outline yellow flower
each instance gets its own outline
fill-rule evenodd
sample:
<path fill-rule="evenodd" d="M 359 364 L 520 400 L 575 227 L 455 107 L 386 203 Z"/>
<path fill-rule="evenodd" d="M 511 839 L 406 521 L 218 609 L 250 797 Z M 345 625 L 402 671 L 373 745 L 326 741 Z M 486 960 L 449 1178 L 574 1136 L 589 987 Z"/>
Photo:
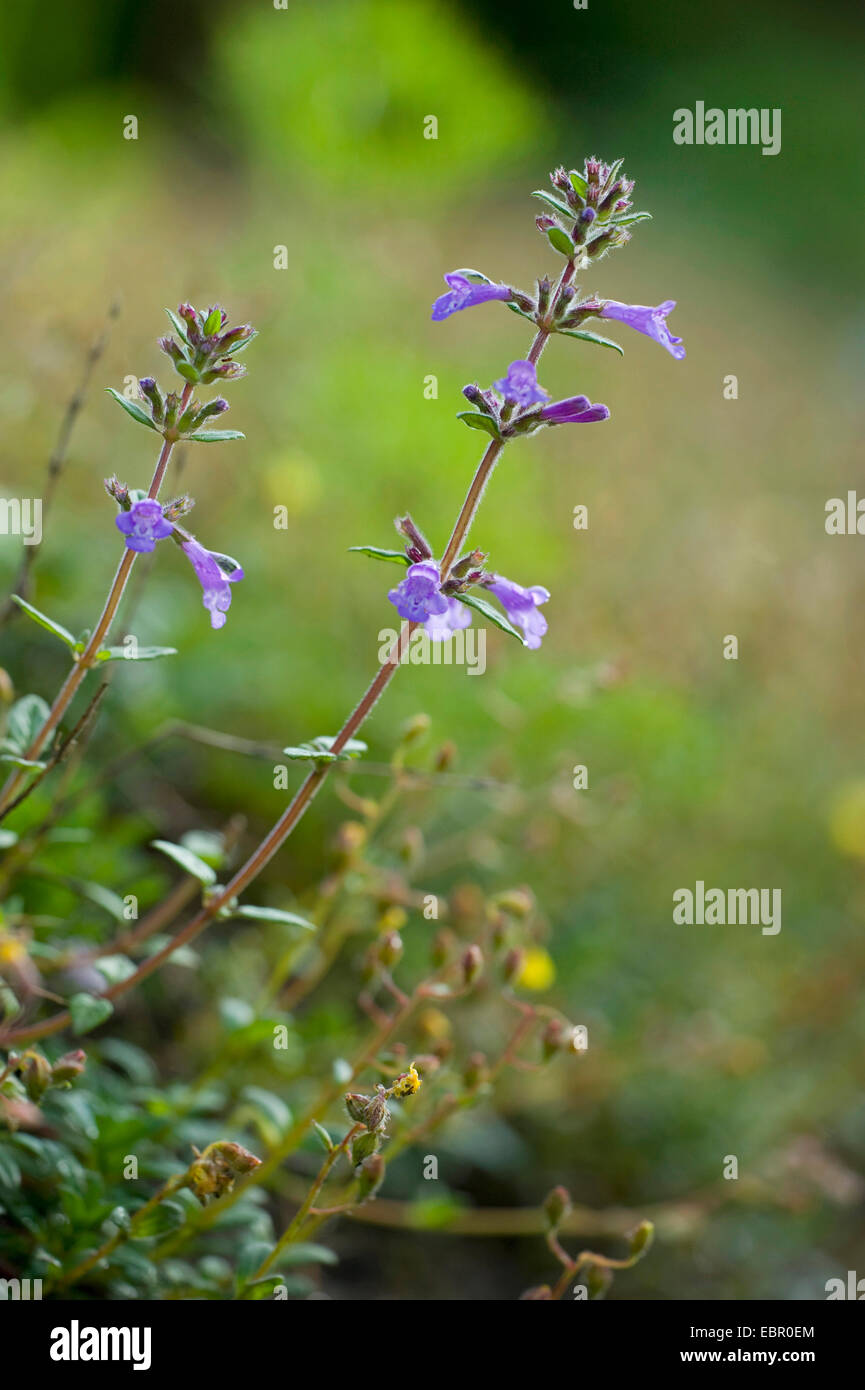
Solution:
<path fill-rule="evenodd" d="M 413 1062 L 408 1071 L 397 1077 L 392 1087 L 392 1094 L 396 1097 L 405 1097 L 415 1094 L 419 1089 L 422 1082 Z"/>
<path fill-rule="evenodd" d="M 554 963 L 548 952 L 541 947 L 536 946 L 528 949 L 520 972 L 515 983 L 521 988 L 537 992 L 545 991 L 551 987 L 555 980 L 556 973 Z"/>

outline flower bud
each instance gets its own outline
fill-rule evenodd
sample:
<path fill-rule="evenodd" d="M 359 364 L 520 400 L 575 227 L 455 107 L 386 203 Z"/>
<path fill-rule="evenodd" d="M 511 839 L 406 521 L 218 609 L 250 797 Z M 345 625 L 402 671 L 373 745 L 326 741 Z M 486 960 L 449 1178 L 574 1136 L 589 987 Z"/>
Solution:
<path fill-rule="evenodd" d="M 517 946 L 508 951 L 502 965 L 502 975 L 505 982 L 509 984 L 518 978 L 525 963 L 525 951 Z"/>
<path fill-rule="evenodd" d="M 493 901 L 498 908 L 516 918 L 523 919 L 528 918 L 534 909 L 535 901 L 531 890 L 525 887 L 519 887 L 496 894 Z"/>
<path fill-rule="evenodd" d="M 417 527 L 410 516 L 395 519 L 396 530 L 408 541 L 407 552 L 414 564 L 432 558 L 432 550 L 426 539 Z"/>
<path fill-rule="evenodd" d="M 372 1197 L 381 1184 L 385 1174 L 385 1163 L 380 1153 L 374 1153 L 364 1159 L 360 1166 L 360 1171 L 358 1175 L 358 1201 L 362 1202 Z"/>
<path fill-rule="evenodd" d="M 52 1083 L 52 1067 L 44 1056 L 29 1048 L 22 1056 L 19 1063 L 20 1075 L 28 1098 L 37 1104 Z"/>
<path fill-rule="evenodd" d="M 469 987 L 477 980 L 483 968 L 483 955 L 479 946 L 474 944 L 465 949 L 460 962 L 464 984 Z"/>
<path fill-rule="evenodd" d="M 233 1173 L 239 1175 L 247 1173 L 260 1166 L 261 1160 L 238 1143 L 227 1141 L 221 1141 L 211 1146 L 214 1156 Z"/>
<path fill-rule="evenodd" d="M 251 324 L 245 324 L 228 331 L 222 335 L 218 342 L 218 352 L 220 356 L 226 355 L 232 351 L 236 345 L 256 333 Z"/>
<path fill-rule="evenodd" d="M 611 1270 L 603 1266 L 593 1265 L 588 1268 L 586 1275 L 586 1282 L 587 1292 L 590 1300 L 598 1300 L 603 1298 L 613 1281 L 613 1274 Z"/>
<path fill-rule="evenodd" d="M 645 1220 L 630 1232 L 628 1237 L 630 1244 L 630 1254 L 632 1258 L 636 1258 L 646 1253 L 650 1247 L 654 1238 L 654 1226 L 652 1222 Z"/>
<path fill-rule="evenodd" d="M 60 1084 L 72 1082 L 84 1071 L 86 1063 L 86 1053 L 80 1049 L 65 1053 L 54 1065 L 51 1070 L 53 1084 Z"/>
<path fill-rule="evenodd" d="M 572 1210 L 572 1204 L 570 1194 L 564 1186 L 559 1185 L 550 1191 L 543 1204 L 543 1209 L 551 1230 L 555 1230 Z"/>
<path fill-rule="evenodd" d="M 430 716 L 424 713 L 419 713 L 405 722 L 400 731 L 400 740 L 405 746 L 419 741 L 427 735 L 431 727 L 432 722 Z"/>
<path fill-rule="evenodd" d="M 365 1114 L 372 1098 L 361 1093 L 346 1093 L 344 1098 L 347 1111 L 353 1121 L 361 1123 L 365 1123 Z"/>
<path fill-rule="evenodd" d="M 351 1145 L 351 1162 L 356 1167 L 362 1163 L 368 1157 L 376 1152 L 379 1144 L 379 1136 L 370 1130 L 356 1136 Z"/>
<path fill-rule="evenodd" d="M 403 942 L 398 932 L 392 931 L 381 938 L 379 945 L 379 958 L 382 964 L 388 969 L 392 969 L 399 961 L 403 952 Z"/>
<path fill-rule="evenodd" d="M 549 1285 L 542 1285 L 530 1288 L 521 1294 L 519 1301 L 552 1301 L 552 1291 Z"/>
<path fill-rule="evenodd" d="M 452 741 L 448 740 L 441 746 L 436 754 L 433 762 L 434 770 L 438 772 L 446 771 L 452 765 L 455 760 L 457 751 L 456 744 Z"/>
<path fill-rule="evenodd" d="M 374 1132 L 385 1128 L 390 1115 L 386 1102 L 386 1093 L 382 1087 L 378 1087 L 376 1094 L 370 1101 L 365 1113 L 363 1121 L 369 1131 Z"/>
<path fill-rule="evenodd" d="M 434 936 L 431 947 L 431 960 L 434 967 L 440 969 L 451 959 L 456 943 L 456 939 L 452 931 L 446 927 L 442 927 Z"/>

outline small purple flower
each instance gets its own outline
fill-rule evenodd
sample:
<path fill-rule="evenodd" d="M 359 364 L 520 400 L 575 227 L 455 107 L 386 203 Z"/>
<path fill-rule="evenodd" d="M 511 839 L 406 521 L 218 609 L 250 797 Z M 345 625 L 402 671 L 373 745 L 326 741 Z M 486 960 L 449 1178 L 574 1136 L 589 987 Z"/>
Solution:
<path fill-rule="evenodd" d="M 581 395 L 553 403 L 540 412 L 540 418 L 550 424 L 579 423 L 587 423 L 603 421 L 610 417 L 609 408 L 603 404 L 592 404 L 586 396 Z"/>
<path fill-rule="evenodd" d="M 549 393 L 538 385 L 536 367 L 530 361 L 518 360 L 510 364 L 507 374 L 504 378 L 494 382 L 494 389 L 508 401 L 523 407 L 541 403 L 549 398 Z"/>
<path fill-rule="evenodd" d="M 161 504 L 154 499 L 146 498 L 135 502 L 129 510 L 120 512 L 115 519 L 116 526 L 125 537 L 125 544 L 131 550 L 142 553 L 153 552 L 156 542 L 171 535 L 174 527 L 164 518 Z"/>
<path fill-rule="evenodd" d="M 457 272 L 453 272 L 444 276 L 446 282 L 450 287 L 449 291 L 438 298 L 434 303 L 431 316 L 434 321 L 441 321 L 457 311 L 492 300 L 509 300 L 512 295 L 511 289 L 505 285 L 484 283 L 476 284 Z"/>
<path fill-rule="evenodd" d="M 450 596 L 447 600 L 447 607 L 445 612 L 433 615 L 426 619 L 424 626 L 426 633 L 432 641 L 441 641 L 449 639 L 456 631 L 470 626 L 472 621 L 469 606 Z"/>
<path fill-rule="evenodd" d="M 485 586 L 501 603 L 511 623 L 523 629 L 525 636 L 523 640 L 525 646 L 530 649 L 540 648 L 542 638 L 548 627 L 545 617 L 538 611 L 539 605 L 545 603 L 550 597 L 549 591 L 541 586 L 523 587 L 499 575 L 493 575 L 493 582 Z"/>
<path fill-rule="evenodd" d="M 219 629 L 225 624 L 227 611 L 232 599 L 230 584 L 244 578 L 243 568 L 224 569 L 219 562 L 226 558 L 208 551 L 191 537 L 181 547 L 190 560 L 203 590 L 203 605 L 210 612 L 212 628 Z"/>
<path fill-rule="evenodd" d="M 413 622 L 422 622 L 431 617 L 442 615 L 448 611 L 449 601 L 440 591 L 441 576 L 438 565 L 431 561 L 424 561 L 409 566 L 404 580 L 388 594 L 389 600 L 393 603 L 401 617 Z"/>
<path fill-rule="evenodd" d="M 601 310 L 601 317 L 617 320 L 650 337 L 667 349 L 674 358 L 680 361 L 686 354 L 681 338 L 673 336 L 667 327 L 666 318 L 676 306 L 676 301 L 667 301 L 656 307 L 629 305 L 615 301 L 605 301 Z"/>

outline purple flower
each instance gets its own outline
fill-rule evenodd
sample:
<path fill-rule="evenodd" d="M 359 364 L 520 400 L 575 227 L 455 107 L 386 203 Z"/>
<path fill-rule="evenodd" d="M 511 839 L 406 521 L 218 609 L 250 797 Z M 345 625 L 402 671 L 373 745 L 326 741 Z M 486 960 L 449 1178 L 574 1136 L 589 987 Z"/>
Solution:
<path fill-rule="evenodd" d="M 523 407 L 541 403 L 549 398 L 549 393 L 538 385 L 536 367 L 530 361 L 520 360 L 511 363 L 506 376 L 494 383 L 494 389 L 507 400 Z"/>
<path fill-rule="evenodd" d="M 512 292 L 508 286 L 485 283 L 475 284 L 457 271 L 444 276 L 446 282 L 450 287 L 449 291 L 438 298 L 434 303 L 431 316 L 434 321 L 441 321 L 455 312 L 491 300 L 510 300 Z"/>
<path fill-rule="evenodd" d="M 439 568 L 433 561 L 424 561 L 409 566 L 404 580 L 388 594 L 389 600 L 393 603 L 401 617 L 413 622 L 422 622 L 431 617 L 442 615 L 448 611 L 449 601 L 440 591 L 441 576 Z"/>
<path fill-rule="evenodd" d="M 120 512 L 115 519 L 117 528 L 124 534 L 126 546 L 133 551 L 145 553 L 154 551 L 156 541 L 167 537 L 172 534 L 173 526 L 165 520 L 160 503 L 156 499 L 145 498 L 134 503 L 129 510 Z"/>
<path fill-rule="evenodd" d="M 468 606 L 457 599 L 451 597 L 446 599 L 447 605 L 445 612 L 433 615 L 426 619 L 424 626 L 426 633 L 432 641 L 441 641 L 449 639 L 455 631 L 471 626 L 471 612 Z"/>
<path fill-rule="evenodd" d="M 581 395 L 553 403 L 540 412 L 540 418 L 550 424 L 577 423 L 587 423 L 603 421 L 610 417 L 610 410 L 605 404 L 592 404 L 585 395 Z"/>
<path fill-rule="evenodd" d="M 212 628 L 219 629 L 225 624 L 227 611 L 232 599 L 230 584 L 244 578 L 244 573 L 241 567 L 223 568 L 227 558 L 210 552 L 198 543 L 193 537 L 182 545 L 182 549 L 190 560 L 203 589 L 203 605 L 210 612 Z"/>
<path fill-rule="evenodd" d="M 494 575 L 493 582 L 485 586 L 499 600 L 512 624 L 522 628 L 525 634 L 523 641 L 526 648 L 537 649 L 541 644 L 541 640 L 548 627 L 545 617 L 538 611 L 539 605 L 545 603 L 550 597 L 549 591 L 541 586 L 523 587 L 499 575 Z"/>
<path fill-rule="evenodd" d="M 668 350 L 675 359 L 679 360 L 685 357 L 686 353 L 682 343 L 682 339 L 671 335 L 666 323 L 666 318 L 676 306 L 676 301 L 667 301 L 656 307 L 629 305 L 615 301 L 605 301 L 601 310 L 601 317 L 617 320 L 652 338 Z"/>

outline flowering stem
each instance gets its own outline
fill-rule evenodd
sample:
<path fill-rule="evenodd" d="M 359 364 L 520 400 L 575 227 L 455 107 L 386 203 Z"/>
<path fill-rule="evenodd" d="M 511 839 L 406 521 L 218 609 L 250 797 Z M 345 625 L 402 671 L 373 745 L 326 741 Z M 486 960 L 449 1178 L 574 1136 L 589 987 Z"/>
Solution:
<path fill-rule="evenodd" d="M 285 1246 L 295 1240 L 309 1213 L 331 1170 L 341 1154 L 347 1151 L 354 1137 L 366 1127 L 361 1123 L 357 1123 L 352 1126 L 338 1145 L 333 1145 L 329 1151 L 300 1208 L 271 1251 L 251 1277 L 253 1281 L 263 1277 L 271 1267 Z"/>
<path fill-rule="evenodd" d="M 123 595 L 137 553 L 125 547 L 101 615 L 82 653 L 76 659 L 53 703 L 48 716 L 23 756 L 29 761 L 35 761 L 62 718 L 88 671 L 95 663 Z M 148 493 L 148 498 L 155 499 L 158 495 L 176 438 L 165 437 L 155 468 Z M 5 815 L 27 773 L 25 769 L 19 769 L 8 780 L 0 796 L 0 819 Z M 178 417 L 184 412 L 192 393 L 192 384 L 186 383 L 178 408 Z"/>
<path fill-rule="evenodd" d="M 132 975 L 110 987 L 103 996 L 112 1000 L 128 992 L 155 971 L 179 948 L 191 942 L 216 918 L 222 908 L 247 888 L 281 847 L 308 808 L 334 763 L 319 763 L 310 772 L 277 822 L 222 892 L 213 896 L 172 940 L 138 967 Z M 398 669 L 416 624 L 404 621 L 396 641 L 365 692 L 334 739 L 331 751 L 337 755 L 364 723 Z M 481 459 L 456 522 L 442 560 L 441 577 L 443 582 L 465 541 L 487 483 L 505 443 L 493 439 Z M 4 1043 L 47 1036 L 62 1030 L 71 1019 L 66 1010 L 50 1020 L 5 1032 L 0 1039 Z M 95 633 L 77 666 L 73 669 L 51 712 L 56 724 L 83 676 L 85 658 L 99 649 Z M 547 317 L 538 329 L 527 355 L 535 366 L 551 334 L 551 317 Z M 575 264 L 569 259 L 558 282 L 549 315 L 553 313 L 561 292 L 574 276 Z M 119 601 L 121 588 L 112 607 L 110 595 L 103 617 L 101 639 Z M 168 459 L 163 449 L 151 489 L 158 487 Z M 58 707 L 72 678 L 78 677 L 59 711 Z M 130 568 L 132 552 L 127 552 L 121 565 L 127 562 Z M 51 722 L 51 717 L 38 738 L 42 739 Z M 37 752 L 43 743 L 34 741 Z M 182 404 L 189 398 L 186 388 Z"/>

